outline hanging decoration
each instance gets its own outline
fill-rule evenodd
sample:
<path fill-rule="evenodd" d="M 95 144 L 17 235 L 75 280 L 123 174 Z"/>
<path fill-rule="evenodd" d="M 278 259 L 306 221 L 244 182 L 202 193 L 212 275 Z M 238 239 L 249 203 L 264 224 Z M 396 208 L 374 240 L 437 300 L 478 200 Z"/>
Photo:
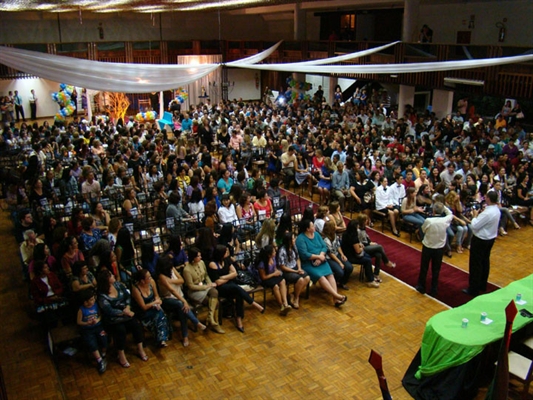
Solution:
<path fill-rule="evenodd" d="M 71 95 L 75 87 L 61 83 L 59 92 L 55 92 L 51 95 L 54 102 L 58 103 L 60 109 L 58 113 L 54 117 L 54 122 L 65 122 L 67 116 L 72 115 L 75 110 L 75 104 L 71 99 Z"/>
<path fill-rule="evenodd" d="M 308 82 L 298 81 L 290 77 L 286 81 L 290 89 L 286 92 L 285 97 L 286 95 L 287 100 L 291 105 L 298 101 L 302 101 L 310 100 L 310 95 L 303 92 L 307 91 L 312 90 L 312 84 Z"/>
<path fill-rule="evenodd" d="M 181 104 L 188 99 L 188 92 L 183 87 L 179 87 L 179 88 L 175 90 L 175 99 Z"/>
<path fill-rule="evenodd" d="M 77 86 L 95 90 L 129 93 L 147 93 L 166 90 L 195 82 L 219 68 L 222 64 L 217 63 L 196 65 L 192 68 L 188 65 L 165 65 L 113 63 L 86 60 L 0 46 L 0 56 L 2 64 L 39 77 L 57 82 L 65 81 Z M 317 62 L 323 64 L 345 60 L 360 57 L 363 52 L 359 52 L 341 56 L 297 63 L 254 64 L 263 60 L 274 52 L 279 43 L 269 49 L 250 57 L 225 64 L 227 66 L 258 70 L 281 71 L 289 71 L 293 73 L 320 74 L 392 74 L 449 71 L 490 67 L 508 64 L 529 62 L 533 61 L 533 53 L 516 56 L 468 60 L 389 64 L 322 65 L 316 65 Z M 366 55 L 378 51 L 380 47 L 363 51 Z"/>

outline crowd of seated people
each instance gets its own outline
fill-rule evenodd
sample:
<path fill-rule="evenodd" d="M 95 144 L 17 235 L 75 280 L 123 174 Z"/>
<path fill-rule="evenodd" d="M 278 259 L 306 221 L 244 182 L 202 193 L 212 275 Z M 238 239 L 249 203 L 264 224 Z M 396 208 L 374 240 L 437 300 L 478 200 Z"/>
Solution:
<path fill-rule="evenodd" d="M 403 224 L 412 224 L 418 231 L 436 199 L 447 203 L 454 212 L 454 222 L 448 231 L 448 253 L 468 251 L 470 209 L 482 206 L 488 190 L 498 191 L 502 213 L 500 235 L 507 235 L 507 224 L 519 229 L 516 210 L 528 210 L 529 223 L 533 225 L 533 204 L 530 181 L 533 138 L 514 120 L 502 129 L 474 114 L 467 121 L 450 115 L 440 120 L 429 111 L 419 115 L 410 107 L 402 117 L 371 102 L 322 104 L 306 100 L 289 105 L 266 104 L 261 102 L 224 101 L 213 107 L 200 104 L 179 116 L 172 136 L 154 124 L 102 119 L 81 122 L 77 118 L 65 125 L 4 125 L 0 145 L 10 154 L 17 153 L 21 164 L 4 192 L 12 214 L 24 272 L 31 281 L 31 294 L 40 313 L 62 309 L 67 303 L 84 308 L 77 323 L 88 328 L 88 315 L 113 335 L 120 365 L 130 367 L 124 351 L 126 334 L 132 332 L 141 360 L 147 360 L 143 345 L 143 325 L 149 329 L 160 347 L 167 346 L 172 316 L 179 317 L 183 346 L 189 346 L 188 322 L 203 330 L 193 310 L 202 303 L 208 308 L 207 325 L 217 333 L 224 333 L 218 318 L 219 296 L 235 303 L 236 328 L 243 333 L 244 301 L 262 312 L 262 307 L 232 282 L 254 265 L 260 283 L 272 289 L 282 316 L 300 308 L 300 295 L 310 281 L 318 282 L 340 308 L 348 299 L 337 290 L 346 290 L 355 263 L 362 266 L 367 287 L 379 288 L 381 263 L 394 268 L 383 247 L 371 241 L 364 228 L 374 225 L 374 210 L 383 213 L 398 237 Z M 318 216 L 308 209 L 303 212 L 298 238 L 289 200 L 283 199 L 280 184 L 288 191 L 300 185 L 313 201 L 319 198 Z M 87 332 L 87 340 L 102 372 L 106 343 L 99 343 Z M 346 224 L 342 212 L 358 213 L 361 217 Z M 255 168 L 253 161 L 264 158 L 266 171 Z M 265 171 L 270 175 L 270 184 L 261 176 Z"/>

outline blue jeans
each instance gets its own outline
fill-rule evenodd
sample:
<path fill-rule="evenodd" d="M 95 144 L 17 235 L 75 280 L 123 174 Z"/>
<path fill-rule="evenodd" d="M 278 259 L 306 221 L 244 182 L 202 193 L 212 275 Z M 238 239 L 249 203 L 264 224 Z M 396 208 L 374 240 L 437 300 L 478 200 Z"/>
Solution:
<path fill-rule="evenodd" d="M 170 314 L 173 313 L 177 313 L 180 323 L 182 338 L 188 337 L 187 319 L 191 320 L 191 321 L 195 326 L 198 324 L 198 320 L 193 311 L 190 308 L 188 313 L 183 312 L 183 304 L 180 300 L 173 298 L 163 298 L 162 301 L 162 306 L 165 311 Z"/>
<path fill-rule="evenodd" d="M 347 260 L 343 262 L 340 258 L 338 259 L 342 262 L 343 266 L 338 263 L 330 258 L 329 257 L 328 262 L 334 275 L 336 281 L 343 285 L 347 283 L 353 271 L 353 265 Z"/>
<path fill-rule="evenodd" d="M 459 247 L 463 245 L 468 246 L 470 242 L 470 226 L 468 225 L 464 226 L 460 225 L 453 226 L 456 230 L 456 243 Z"/>
<path fill-rule="evenodd" d="M 425 218 L 421 215 L 417 213 L 414 213 L 410 214 L 404 214 L 403 217 L 404 220 L 417 226 L 417 228 L 420 228 L 423 224 L 425 220 Z"/>
<path fill-rule="evenodd" d="M 365 276 L 366 282 L 373 282 L 374 280 L 374 275 L 378 275 L 379 273 L 380 272 L 373 271 L 372 262 L 371 256 L 365 252 L 364 252 L 362 256 L 358 257 L 354 257 L 354 258 L 349 260 L 349 263 L 362 265 L 363 268 L 365 272 Z"/>

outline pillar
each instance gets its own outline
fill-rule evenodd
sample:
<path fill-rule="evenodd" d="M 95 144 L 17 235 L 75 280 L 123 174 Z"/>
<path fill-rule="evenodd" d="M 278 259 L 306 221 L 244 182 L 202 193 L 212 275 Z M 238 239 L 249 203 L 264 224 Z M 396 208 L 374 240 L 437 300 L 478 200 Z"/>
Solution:
<path fill-rule="evenodd" d="M 399 91 L 398 106 L 398 118 L 403 118 L 405 111 L 405 105 L 409 104 L 413 106 L 414 102 L 415 86 L 400 85 Z"/>
<path fill-rule="evenodd" d="M 297 2 L 294 6 L 294 40 L 298 41 L 302 41 L 306 40 L 306 12 L 301 9 L 301 4 Z"/>
<path fill-rule="evenodd" d="M 432 111 L 435 112 L 437 118 L 440 119 L 444 118 L 446 115 L 451 113 L 453 109 L 453 95 L 454 95 L 453 91 L 444 90 L 440 90 L 434 89 L 432 96 Z"/>
<path fill-rule="evenodd" d="M 335 76 L 330 76 L 329 79 L 329 90 L 327 96 L 327 100 L 328 104 L 332 104 L 333 102 L 335 90 L 336 85 L 337 87 L 338 82 L 338 78 Z"/>
<path fill-rule="evenodd" d="M 159 110 L 157 110 L 159 119 L 162 119 L 165 110 L 164 99 L 164 93 L 165 92 L 161 91 L 159 93 Z"/>
<path fill-rule="evenodd" d="M 405 0 L 404 5 L 403 25 L 402 36 L 402 40 L 405 42 L 418 42 L 418 33 L 422 26 L 419 27 L 419 18 L 420 0 Z"/>

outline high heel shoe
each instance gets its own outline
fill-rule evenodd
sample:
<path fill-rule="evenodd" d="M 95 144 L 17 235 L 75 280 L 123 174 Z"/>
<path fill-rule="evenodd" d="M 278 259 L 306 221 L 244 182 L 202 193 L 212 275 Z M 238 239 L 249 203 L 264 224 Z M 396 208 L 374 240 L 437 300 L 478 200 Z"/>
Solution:
<path fill-rule="evenodd" d="M 200 331 L 205 331 L 207 327 L 199 322 L 198 323 L 196 326 L 197 330 L 200 329 Z"/>
<path fill-rule="evenodd" d="M 145 354 L 143 355 L 139 353 L 137 355 L 142 361 L 147 362 L 149 359 L 147 355 Z"/>
<path fill-rule="evenodd" d="M 127 360 L 123 363 L 120 361 L 120 357 L 117 357 L 117 360 L 120 365 L 124 368 L 130 368 L 130 366 L 131 366 Z"/>
<path fill-rule="evenodd" d="M 343 296 L 345 297 L 341 300 L 335 302 L 335 307 L 338 308 L 342 306 L 342 305 L 346 303 L 347 299 L 347 296 Z"/>
<path fill-rule="evenodd" d="M 244 327 L 242 325 L 241 327 L 237 326 L 236 325 L 237 330 L 241 332 L 241 333 L 245 333 Z"/>

